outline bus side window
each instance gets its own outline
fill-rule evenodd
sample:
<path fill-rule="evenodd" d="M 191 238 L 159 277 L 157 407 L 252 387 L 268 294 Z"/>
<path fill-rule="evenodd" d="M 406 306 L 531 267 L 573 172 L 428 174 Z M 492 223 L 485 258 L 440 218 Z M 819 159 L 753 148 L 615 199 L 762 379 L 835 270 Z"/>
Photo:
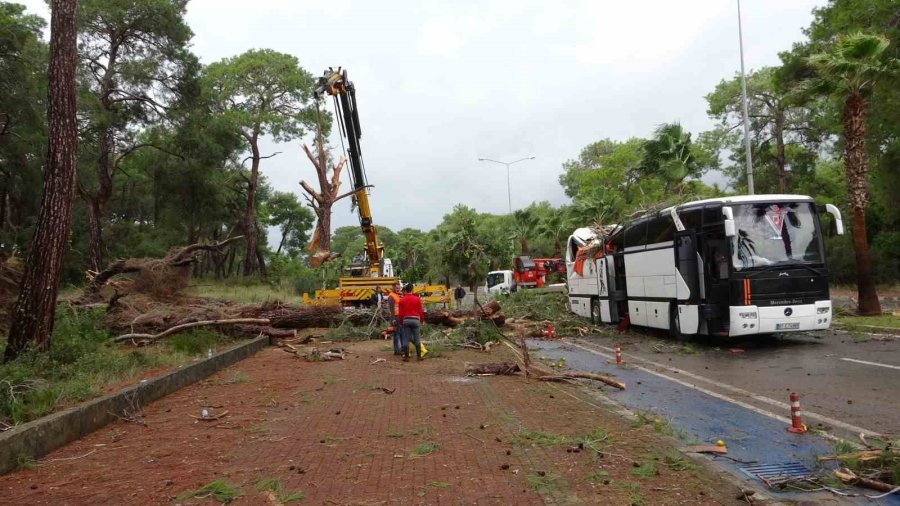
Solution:
<path fill-rule="evenodd" d="M 674 239 L 675 226 L 674 222 L 669 214 L 665 214 L 653 218 L 648 223 L 647 244 L 654 244 L 668 242 Z"/>
<path fill-rule="evenodd" d="M 686 230 L 693 230 L 699 232 L 700 230 L 700 209 L 691 209 L 693 210 L 684 211 L 678 214 Z"/>

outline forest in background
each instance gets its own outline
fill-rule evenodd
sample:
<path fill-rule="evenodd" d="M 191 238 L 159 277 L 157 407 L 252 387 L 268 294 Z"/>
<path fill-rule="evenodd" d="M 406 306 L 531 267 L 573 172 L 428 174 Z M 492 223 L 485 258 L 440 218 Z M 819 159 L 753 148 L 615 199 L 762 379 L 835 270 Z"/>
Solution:
<path fill-rule="evenodd" d="M 331 118 L 317 114 L 312 95 L 315 78 L 296 56 L 261 48 L 203 66 L 190 50 L 191 30 L 184 20 L 187 0 L 82 0 L 77 20 L 79 55 L 77 71 L 78 181 L 70 238 L 61 282 L 81 286 L 88 271 L 100 271 L 111 259 L 163 255 L 172 247 L 242 235 L 245 239 L 195 265 L 195 275 L 221 278 L 262 277 L 300 293 L 335 284 L 343 266 L 363 245 L 358 227 L 335 229 L 331 249 L 345 255 L 317 271 L 307 267 L 305 249 L 315 218 L 298 193 L 274 192 L 264 177 L 268 153 L 259 152 L 260 138 L 296 143 L 309 138 L 319 120 L 327 131 Z M 780 66 L 753 70 L 747 75 L 756 193 L 802 193 L 839 206 L 849 230 L 855 201 L 848 192 L 846 160 L 847 89 L 855 86 L 864 100 L 864 148 L 868 158 L 865 234 L 871 249 L 872 277 L 885 285 L 900 280 L 900 208 L 900 159 L 900 10 L 892 0 L 833 0 L 817 11 L 804 39 L 780 54 Z M 428 231 L 379 227 L 379 236 L 403 279 L 481 285 L 488 269 L 507 268 L 513 253 L 556 256 L 572 229 L 594 223 L 614 223 L 644 210 L 698 198 L 745 192 L 743 132 L 740 121 L 740 80 L 726 75 L 720 84 L 707 92 L 708 113 L 718 126 L 705 132 L 688 132 L 662 112 L 658 127 L 644 138 L 597 140 L 563 163 L 559 181 L 572 203 L 558 207 L 538 202 L 507 216 L 486 214 L 460 204 L 449 209 L 440 224 Z M 0 255 L 24 257 L 35 231 L 47 152 L 48 46 L 44 39 L 47 22 L 14 3 L 0 2 L 0 215 Z M 888 44 L 861 79 L 854 81 L 846 60 L 866 55 L 839 52 L 841 37 L 857 34 L 883 36 Z M 825 239 L 833 282 L 854 283 L 857 275 L 852 234 Z M 711 171 L 720 171 L 729 179 L 726 189 L 707 185 L 700 179 Z M 277 243 L 267 242 L 269 226 L 279 231 Z"/>

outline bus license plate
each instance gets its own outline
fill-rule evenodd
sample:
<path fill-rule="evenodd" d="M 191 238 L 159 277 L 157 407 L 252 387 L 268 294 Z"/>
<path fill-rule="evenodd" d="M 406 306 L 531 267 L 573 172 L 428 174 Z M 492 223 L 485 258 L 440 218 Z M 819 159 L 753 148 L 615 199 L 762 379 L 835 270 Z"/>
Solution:
<path fill-rule="evenodd" d="M 792 323 L 777 323 L 776 326 L 776 330 L 798 330 L 800 325 L 799 322 L 794 322 Z"/>

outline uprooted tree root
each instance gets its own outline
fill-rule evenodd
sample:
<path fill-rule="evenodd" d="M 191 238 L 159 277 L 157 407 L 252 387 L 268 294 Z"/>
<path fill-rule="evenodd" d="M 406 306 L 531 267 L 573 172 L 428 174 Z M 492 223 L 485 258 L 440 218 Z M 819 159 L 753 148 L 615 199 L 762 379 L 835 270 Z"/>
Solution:
<path fill-rule="evenodd" d="M 81 301 L 87 303 L 98 298 L 101 289 L 120 275 L 130 275 L 128 279 L 117 283 L 117 292 L 121 289 L 125 294 L 140 293 L 162 300 L 177 298 L 187 286 L 191 266 L 198 258 L 198 254 L 204 251 L 220 252 L 223 247 L 243 237 L 237 236 L 219 242 L 194 244 L 174 249 L 163 258 L 133 258 L 116 260 L 108 265 L 102 272 L 88 272 L 89 281 Z"/>

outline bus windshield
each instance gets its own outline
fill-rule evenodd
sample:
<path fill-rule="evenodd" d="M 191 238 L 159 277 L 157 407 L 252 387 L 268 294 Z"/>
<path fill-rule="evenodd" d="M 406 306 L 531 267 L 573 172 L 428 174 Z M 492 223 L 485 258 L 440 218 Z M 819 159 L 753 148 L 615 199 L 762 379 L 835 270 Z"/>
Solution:
<path fill-rule="evenodd" d="M 785 265 L 801 263 L 823 263 L 822 247 L 813 204 L 808 202 L 800 203 L 763 203 L 732 205 L 737 233 L 733 240 L 732 259 L 736 271 L 776 265 Z"/>

